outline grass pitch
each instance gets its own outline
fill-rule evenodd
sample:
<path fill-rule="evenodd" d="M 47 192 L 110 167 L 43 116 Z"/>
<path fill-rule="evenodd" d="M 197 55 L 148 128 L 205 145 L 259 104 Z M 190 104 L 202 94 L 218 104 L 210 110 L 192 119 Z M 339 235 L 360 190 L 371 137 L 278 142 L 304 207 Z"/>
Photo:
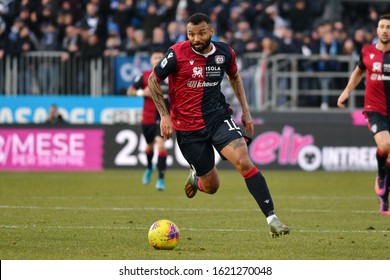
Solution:
<path fill-rule="evenodd" d="M 166 191 L 160 192 L 155 190 L 156 173 L 149 187 L 141 184 L 142 170 L 132 170 L 112 170 L 100 172 L 59 173 L 31 172 L 20 173 L 12 172 L 0 172 L 0 258 L 15 260 L 52 260 L 99 260 L 103 259 L 122 260 L 151 260 L 155 259 L 182 260 L 235 259 L 264 260 L 388 260 L 390 256 L 390 217 L 378 214 L 378 204 L 373 188 L 375 174 L 366 172 L 360 173 L 338 173 L 290 171 L 264 171 L 280 219 L 293 228 L 291 234 L 274 239 L 270 237 L 265 219 L 248 191 L 242 178 L 236 171 L 220 170 L 221 188 L 215 195 L 199 193 L 192 199 L 186 198 L 182 187 L 188 174 L 188 170 L 167 170 Z M 156 251 L 148 244 L 147 235 L 150 225 L 158 219 L 170 219 L 178 225 L 181 235 L 180 245 L 171 251 Z"/>

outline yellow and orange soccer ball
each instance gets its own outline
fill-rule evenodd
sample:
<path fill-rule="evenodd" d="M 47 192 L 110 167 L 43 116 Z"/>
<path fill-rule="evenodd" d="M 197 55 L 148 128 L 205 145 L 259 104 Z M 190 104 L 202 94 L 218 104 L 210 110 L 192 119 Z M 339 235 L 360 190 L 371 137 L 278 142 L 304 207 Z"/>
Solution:
<path fill-rule="evenodd" d="M 176 224 L 169 220 L 163 219 L 157 221 L 152 224 L 149 230 L 148 235 L 149 242 L 152 247 L 158 250 L 171 250 L 175 248 L 179 244 L 179 240 L 180 234 L 179 229 Z"/>

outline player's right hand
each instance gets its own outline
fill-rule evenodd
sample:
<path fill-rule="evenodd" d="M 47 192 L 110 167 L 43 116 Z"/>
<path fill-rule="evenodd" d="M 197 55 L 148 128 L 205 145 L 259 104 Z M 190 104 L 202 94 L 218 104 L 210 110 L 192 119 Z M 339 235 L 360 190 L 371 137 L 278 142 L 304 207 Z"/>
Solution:
<path fill-rule="evenodd" d="M 173 134 L 173 124 L 170 116 L 168 115 L 161 117 L 160 126 L 161 135 L 165 141 L 171 138 Z"/>
<path fill-rule="evenodd" d="M 349 97 L 349 93 L 348 92 L 344 90 L 340 96 L 339 97 L 337 101 L 337 106 L 342 109 L 346 108 L 345 103 Z"/>

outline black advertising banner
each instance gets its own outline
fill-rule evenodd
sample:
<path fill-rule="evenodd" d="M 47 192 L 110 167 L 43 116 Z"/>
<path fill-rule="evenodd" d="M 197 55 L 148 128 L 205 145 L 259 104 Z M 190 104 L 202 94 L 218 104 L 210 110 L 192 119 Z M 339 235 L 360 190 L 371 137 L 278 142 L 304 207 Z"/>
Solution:
<path fill-rule="evenodd" d="M 376 161 L 375 157 L 376 149 L 372 136 L 366 125 L 365 119 L 362 113 L 358 111 L 350 113 L 270 113 L 254 116 L 256 124 L 256 135 L 249 149 L 250 155 L 255 164 L 267 169 L 300 169 L 308 171 L 320 170 L 335 171 L 353 171 L 358 170 L 367 171 L 376 170 Z"/>
<path fill-rule="evenodd" d="M 371 134 L 366 126 L 363 114 L 359 112 L 346 113 L 341 111 L 334 113 L 266 113 L 253 115 L 255 126 L 255 135 L 249 149 L 250 156 L 254 163 L 262 169 L 295 169 L 309 171 L 319 170 L 336 171 L 369 171 L 376 170 L 376 163 L 375 156 L 376 148 Z M 110 126 L 105 128 L 105 146 L 104 168 L 121 168 L 144 167 L 146 163 L 146 158 L 143 152 L 146 145 L 145 141 L 141 134 L 141 126 Z M 166 143 L 168 151 L 168 166 L 175 168 L 189 168 L 173 138 Z M 219 168 L 233 168 L 230 163 L 222 160 L 216 152 L 216 162 Z M 239 118 L 235 118 L 236 124 L 240 123 Z"/>

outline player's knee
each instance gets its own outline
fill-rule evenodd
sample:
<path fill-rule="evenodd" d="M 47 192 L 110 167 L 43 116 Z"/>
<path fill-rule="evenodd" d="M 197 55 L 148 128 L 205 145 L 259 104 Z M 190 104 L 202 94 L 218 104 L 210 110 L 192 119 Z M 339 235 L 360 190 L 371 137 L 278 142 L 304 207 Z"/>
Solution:
<path fill-rule="evenodd" d="M 219 186 L 213 186 L 208 188 L 207 187 L 206 193 L 209 194 L 215 194 L 219 188 Z"/>
<path fill-rule="evenodd" d="M 212 194 L 216 193 L 219 188 L 220 184 L 219 178 L 216 176 L 210 176 L 209 178 L 205 180 L 201 180 L 199 188 L 204 192 L 208 194 Z"/>
<path fill-rule="evenodd" d="M 235 165 L 236 169 L 242 174 L 247 171 L 251 169 L 253 167 L 253 163 L 252 162 L 248 156 L 244 156 L 239 158 Z"/>
<path fill-rule="evenodd" d="M 390 142 L 383 142 L 385 143 L 381 143 L 378 147 L 378 148 L 381 152 L 381 153 L 389 155 L 390 153 Z"/>

